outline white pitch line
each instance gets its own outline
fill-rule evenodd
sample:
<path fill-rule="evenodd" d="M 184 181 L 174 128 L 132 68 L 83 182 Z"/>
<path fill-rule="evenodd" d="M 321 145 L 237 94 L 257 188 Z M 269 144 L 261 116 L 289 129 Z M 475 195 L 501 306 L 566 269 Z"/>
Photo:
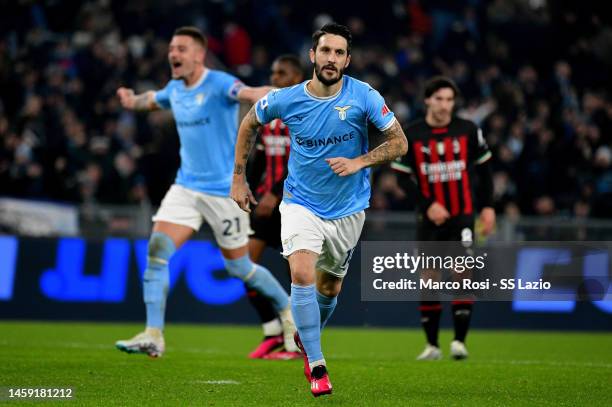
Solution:
<path fill-rule="evenodd" d="M 224 385 L 237 385 L 241 384 L 240 382 L 233 380 L 195 380 L 197 381 L 192 381 L 192 383 L 197 384 L 205 384 Z"/>
<path fill-rule="evenodd" d="M 112 345 L 87 343 L 73 342 L 62 342 L 61 344 L 57 344 L 51 343 L 50 345 L 56 346 L 59 347 L 71 348 L 82 349 L 105 349 L 113 346 Z"/>

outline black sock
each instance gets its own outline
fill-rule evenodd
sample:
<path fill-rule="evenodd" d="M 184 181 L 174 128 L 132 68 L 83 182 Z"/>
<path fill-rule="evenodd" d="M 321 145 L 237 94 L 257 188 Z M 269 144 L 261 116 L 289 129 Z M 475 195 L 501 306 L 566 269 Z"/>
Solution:
<path fill-rule="evenodd" d="M 427 341 L 429 344 L 434 346 L 439 347 L 438 341 L 439 325 L 442 308 L 440 301 L 422 301 L 420 304 L 419 309 L 421 313 L 421 323 L 426 335 Z"/>
<path fill-rule="evenodd" d="M 262 324 L 274 320 L 277 316 L 275 311 L 269 300 L 253 290 L 247 290 L 247 296 L 250 302 L 257 312 Z"/>
<path fill-rule="evenodd" d="M 473 301 L 453 301 L 452 303 L 453 323 L 454 321 L 455 339 L 461 342 L 465 342 L 470 323 L 473 305 Z"/>

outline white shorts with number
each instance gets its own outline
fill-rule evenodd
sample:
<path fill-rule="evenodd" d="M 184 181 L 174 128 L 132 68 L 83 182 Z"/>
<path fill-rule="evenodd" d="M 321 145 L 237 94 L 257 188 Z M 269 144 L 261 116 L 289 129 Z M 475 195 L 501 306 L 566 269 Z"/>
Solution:
<path fill-rule="evenodd" d="M 320 254 L 315 268 L 343 279 L 348 270 L 348 265 L 354 249 L 358 242 L 364 223 L 365 215 L 363 211 L 336 220 L 326 220 L 319 217 L 303 206 L 296 204 L 281 202 L 280 206 L 281 220 L 281 238 L 283 249 L 283 256 L 287 257 L 297 250 L 305 249 Z"/>
<path fill-rule="evenodd" d="M 216 241 L 221 248 L 228 249 L 234 249 L 247 245 L 250 232 L 250 223 L 248 214 L 240 208 L 231 198 L 211 195 L 196 191 L 174 184 L 167 192 L 158 211 L 152 219 L 154 222 L 164 221 L 189 227 L 197 231 L 204 221 L 208 223 L 213 231 Z"/>

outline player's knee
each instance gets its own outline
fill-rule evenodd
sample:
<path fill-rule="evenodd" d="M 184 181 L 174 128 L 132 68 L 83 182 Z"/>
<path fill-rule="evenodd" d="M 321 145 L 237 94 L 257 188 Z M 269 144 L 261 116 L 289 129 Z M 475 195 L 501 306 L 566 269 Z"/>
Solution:
<path fill-rule="evenodd" d="M 318 271 L 317 288 L 318 292 L 323 295 L 327 297 L 334 297 L 338 296 L 341 290 L 342 284 L 343 279 L 333 274 L 320 270 Z"/>
<path fill-rule="evenodd" d="M 171 238 L 165 234 L 160 232 L 154 232 L 151 236 L 148 247 L 148 263 L 143 278 L 143 283 L 144 299 L 145 303 L 164 301 L 167 294 L 169 283 L 169 278 L 168 265 L 170 258 L 175 251 L 175 245 Z"/>
<path fill-rule="evenodd" d="M 173 240 L 166 234 L 159 232 L 154 232 L 149 239 L 148 248 L 148 267 L 144 274 L 150 273 L 158 269 L 162 269 L 167 268 L 170 259 L 176 250 Z"/>
<path fill-rule="evenodd" d="M 291 279 L 293 284 L 296 284 L 301 286 L 305 286 L 309 285 L 314 284 L 315 280 L 315 270 L 308 267 L 293 266 L 291 270 Z"/>
<path fill-rule="evenodd" d="M 164 233 L 160 232 L 153 232 L 149 240 L 148 245 L 148 256 L 163 259 L 169 259 L 176 250 L 175 245 L 173 241 L 169 236 Z"/>
<path fill-rule="evenodd" d="M 327 297 L 337 297 L 339 294 L 341 290 L 341 285 L 339 284 L 333 284 L 329 282 L 328 283 L 320 284 L 318 285 L 317 290 L 319 293 Z"/>
<path fill-rule="evenodd" d="M 235 277 L 239 278 L 244 281 L 246 281 L 255 273 L 256 267 L 254 263 L 253 264 L 248 255 L 246 255 L 237 259 L 224 259 L 224 264 L 227 271 L 229 275 Z"/>

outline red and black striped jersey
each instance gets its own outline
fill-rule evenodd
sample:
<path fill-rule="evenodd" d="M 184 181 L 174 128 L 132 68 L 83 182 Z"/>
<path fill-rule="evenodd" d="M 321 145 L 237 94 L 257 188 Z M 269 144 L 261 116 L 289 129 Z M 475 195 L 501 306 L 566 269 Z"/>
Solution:
<path fill-rule="evenodd" d="M 429 126 L 424 119 L 410 123 L 405 131 L 409 144 L 409 149 L 407 154 L 391 164 L 392 169 L 400 172 L 414 175 L 421 196 L 419 209 L 425 211 L 432 202 L 436 201 L 445 207 L 452 216 L 470 215 L 474 214 L 473 173 L 474 166 L 485 162 L 491 158 L 491 154 L 481 130 L 472 122 L 454 116 L 448 126 L 436 128 Z"/>
<path fill-rule="evenodd" d="M 259 183 L 255 191 L 258 196 L 262 196 L 269 191 L 282 198 L 283 188 L 283 184 L 287 174 L 287 163 L 289 158 L 290 148 L 290 135 L 288 127 L 279 119 L 275 119 L 263 127 L 259 135 L 259 143 L 257 147 L 265 154 L 265 164 L 263 168 L 263 173 L 260 177 Z"/>

